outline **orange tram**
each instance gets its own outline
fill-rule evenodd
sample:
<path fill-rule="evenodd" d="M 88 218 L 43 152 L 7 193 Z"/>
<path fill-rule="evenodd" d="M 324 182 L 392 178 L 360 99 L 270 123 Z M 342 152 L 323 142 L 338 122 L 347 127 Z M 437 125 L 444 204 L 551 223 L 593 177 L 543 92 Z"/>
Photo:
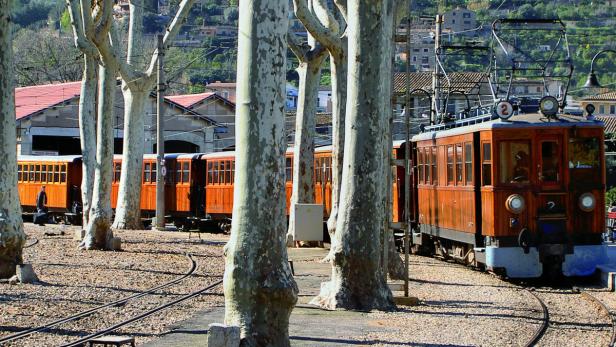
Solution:
<path fill-rule="evenodd" d="M 404 170 L 400 167 L 394 170 L 392 214 L 394 225 L 402 225 L 404 218 L 404 195 L 410 194 L 411 203 L 412 247 L 414 251 L 436 254 L 496 272 L 511 278 L 534 278 L 546 273 L 561 273 L 567 276 L 585 276 L 594 273 L 597 265 L 608 261 L 610 248 L 601 241 L 605 227 L 605 180 L 603 138 L 603 123 L 576 116 L 545 117 L 541 114 L 516 115 L 508 120 L 490 118 L 481 122 L 459 121 L 432 127 L 413 137 L 410 145 L 413 171 L 411 187 L 404 187 Z M 213 226 L 229 231 L 232 214 L 235 165 L 234 151 L 207 154 L 169 154 L 165 155 L 166 179 L 166 216 L 179 227 L 207 229 Z M 45 157 L 25 156 L 18 159 L 19 192 L 24 212 L 34 211 L 36 192 L 46 184 L 50 211 L 73 222 L 80 212 L 81 157 Z M 315 150 L 315 201 L 324 205 L 324 216 L 328 216 L 331 206 L 331 147 L 327 146 Z M 141 204 L 143 217 L 153 217 L 155 208 L 156 160 L 154 155 L 146 155 L 144 159 Z M 115 156 L 111 202 L 114 208 L 117 198 L 122 156 Z M 292 151 L 286 153 L 287 203 L 291 195 Z M 405 142 L 396 142 L 393 147 L 394 158 L 404 159 Z"/>

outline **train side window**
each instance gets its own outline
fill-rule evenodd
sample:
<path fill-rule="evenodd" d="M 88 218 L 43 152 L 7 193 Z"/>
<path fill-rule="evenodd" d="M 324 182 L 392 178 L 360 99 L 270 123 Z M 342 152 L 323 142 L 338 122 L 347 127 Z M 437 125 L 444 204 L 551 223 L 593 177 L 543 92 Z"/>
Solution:
<path fill-rule="evenodd" d="M 54 165 L 54 182 L 56 183 L 60 183 L 60 166 L 58 165 Z"/>
<path fill-rule="evenodd" d="M 143 182 L 150 182 L 150 163 L 145 163 L 144 166 L 144 172 L 143 176 L 144 176 Z"/>
<path fill-rule="evenodd" d="M 431 167 L 431 156 L 430 151 L 431 153 L 431 148 L 429 147 L 425 147 L 424 150 L 424 160 L 423 164 L 424 170 L 424 183 L 426 184 L 430 184 L 431 178 L 431 171 L 430 173 Z"/>
<path fill-rule="evenodd" d="M 233 159 L 231 162 L 231 183 L 234 183 L 235 173 L 235 162 Z"/>
<path fill-rule="evenodd" d="M 182 164 L 182 183 L 186 183 L 189 182 L 190 172 L 189 162 L 185 162 L 183 163 Z"/>
<path fill-rule="evenodd" d="M 35 173 L 34 170 L 34 166 L 32 163 L 30 166 L 29 164 L 28 177 L 28 181 L 33 182 L 34 180 Z"/>
<path fill-rule="evenodd" d="M 41 182 L 46 182 L 47 180 L 47 165 L 41 165 Z"/>
<path fill-rule="evenodd" d="M 332 182 L 332 158 L 330 157 L 326 158 L 325 157 L 326 167 L 326 182 Z"/>
<path fill-rule="evenodd" d="M 219 179 L 219 183 L 222 184 L 226 184 L 225 179 L 226 163 L 228 162 L 224 161 L 221 161 L 220 163 L 219 170 L 220 168 Z"/>
<path fill-rule="evenodd" d="M 18 166 L 18 181 L 22 181 L 22 166 L 20 163 Z"/>
<path fill-rule="evenodd" d="M 464 152 L 465 160 L 465 184 L 468 185 L 472 185 L 473 179 L 472 153 L 472 145 L 470 142 L 466 143 L 465 144 Z"/>
<path fill-rule="evenodd" d="M 456 183 L 457 185 L 461 185 L 463 181 L 463 155 L 462 144 L 457 144 L 455 145 L 456 157 L 455 155 L 456 164 L 455 162 L 456 168 Z"/>
<path fill-rule="evenodd" d="M 316 182 L 320 183 L 321 181 L 322 166 L 321 165 L 321 158 L 316 158 L 315 163 L 315 182 Z"/>
<path fill-rule="evenodd" d="M 213 163 L 210 161 L 208 161 L 207 164 L 207 184 L 210 185 L 213 183 Z"/>
<path fill-rule="evenodd" d="M 530 151 L 530 143 L 527 141 L 501 141 L 499 145 L 499 152 L 500 156 L 499 160 L 500 164 L 500 183 L 528 183 L 530 175 L 530 166 L 531 162 Z"/>
<path fill-rule="evenodd" d="M 418 148 L 417 151 L 417 166 L 418 184 L 422 184 L 423 182 L 423 169 L 422 165 L 423 159 L 423 148 Z"/>
<path fill-rule="evenodd" d="M 213 162 L 213 176 L 212 183 L 214 184 L 218 184 L 219 180 L 218 176 L 218 172 L 219 162 L 215 161 L 217 162 Z"/>
<path fill-rule="evenodd" d="M 452 145 L 448 145 L 450 146 L 447 146 L 447 185 L 453 185 L 454 181 L 454 149 Z"/>
<path fill-rule="evenodd" d="M 226 184 L 230 184 L 232 183 L 231 178 L 231 163 L 230 161 L 226 161 L 225 168 L 225 180 Z"/>
<path fill-rule="evenodd" d="M 53 182 L 53 165 L 48 165 L 47 180 L 49 183 Z"/>
<path fill-rule="evenodd" d="M 35 174 L 34 181 L 36 182 L 40 182 L 40 169 L 41 169 L 40 165 L 35 165 Z"/>
<path fill-rule="evenodd" d="M 431 148 L 431 184 L 438 184 L 438 180 L 437 159 L 437 147 L 435 146 Z"/>
<path fill-rule="evenodd" d="M 152 163 L 151 168 L 150 181 L 154 183 L 156 182 L 157 178 L 157 163 Z"/>
<path fill-rule="evenodd" d="M 117 183 L 118 182 L 120 181 L 121 173 L 121 163 L 114 163 L 114 179 Z"/>
<path fill-rule="evenodd" d="M 67 178 L 66 169 L 66 165 L 61 165 L 61 172 L 60 179 L 61 183 L 62 183 L 66 182 Z"/>
<path fill-rule="evenodd" d="M 491 152 L 491 143 L 483 143 L 482 146 L 482 185 L 487 186 L 491 186 L 492 184 L 491 173 L 492 175 Z"/>
<path fill-rule="evenodd" d="M 292 181 L 292 159 L 290 158 L 286 158 L 285 163 L 286 164 L 285 167 L 286 181 L 288 182 Z"/>
<path fill-rule="evenodd" d="M 179 162 L 177 162 L 176 165 L 175 177 L 176 177 L 175 181 L 176 183 L 180 183 L 182 182 L 181 179 L 182 172 L 181 167 L 181 163 Z M 211 175 L 210 176 L 211 178 Z"/>

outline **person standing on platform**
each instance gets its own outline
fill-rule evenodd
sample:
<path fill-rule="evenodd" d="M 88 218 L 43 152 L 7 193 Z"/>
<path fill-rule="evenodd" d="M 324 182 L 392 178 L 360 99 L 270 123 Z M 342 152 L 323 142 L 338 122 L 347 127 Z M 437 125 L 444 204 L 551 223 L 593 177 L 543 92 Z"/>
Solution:
<path fill-rule="evenodd" d="M 37 195 L 36 200 L 37 213 L 46 213 L 47 211 L 46 204 L 47 206 L 47 196 L 45 190 L 45 186 L 42 186 L 41 189 Z"/>

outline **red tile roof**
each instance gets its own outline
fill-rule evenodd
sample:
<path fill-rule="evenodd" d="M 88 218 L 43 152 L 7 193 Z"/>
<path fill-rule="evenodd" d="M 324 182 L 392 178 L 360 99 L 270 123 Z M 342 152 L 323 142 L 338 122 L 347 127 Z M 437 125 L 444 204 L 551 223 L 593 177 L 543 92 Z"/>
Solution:
<path fill-rule="evenodd" d="M 15 88 L 16 119 L 21 119 L 28 116 L 53 106 L 60 104 L 80 95 L 81 87 L 81 82 L 69 82 L 71 83 L 53 84 Z"/>
<path fill-rule="evenodd" d="M 202 101 L 210 97 L 216 93 L 210 92 L 205 92 L 207 93 L 194 94 L 167 96 L 166 98 L 184 107 L 189 108 Z"/>

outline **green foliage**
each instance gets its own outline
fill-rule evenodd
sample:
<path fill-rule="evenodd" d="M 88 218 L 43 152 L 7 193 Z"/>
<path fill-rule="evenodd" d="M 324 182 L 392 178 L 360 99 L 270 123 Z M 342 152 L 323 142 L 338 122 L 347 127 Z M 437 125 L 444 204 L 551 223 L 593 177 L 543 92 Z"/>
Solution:
<path fill-rule="evenodd" d="M 63 31 L 68 33 L 71 32 L 71 22 L 70 15 L 68 9 L 63 12 L 61 17 L 60 20 L 60 25 Z"/>
<path fill-rule="evenodd" d="M 616 187 L 614 187 L 612 188 L 606 192 L 606 204 L 607 206 L 611 206 L 612 204 L 616 204 Z"/>
<path fill-rule="evenodd" d="M 15 3 L 15 8 L 13 12 L 13 22 L 23 27 L 31 26 L 35 23 L 47 20 L 51 10 L 55 7 L 53 2 L 44 0 L 22 0 Z"/>

